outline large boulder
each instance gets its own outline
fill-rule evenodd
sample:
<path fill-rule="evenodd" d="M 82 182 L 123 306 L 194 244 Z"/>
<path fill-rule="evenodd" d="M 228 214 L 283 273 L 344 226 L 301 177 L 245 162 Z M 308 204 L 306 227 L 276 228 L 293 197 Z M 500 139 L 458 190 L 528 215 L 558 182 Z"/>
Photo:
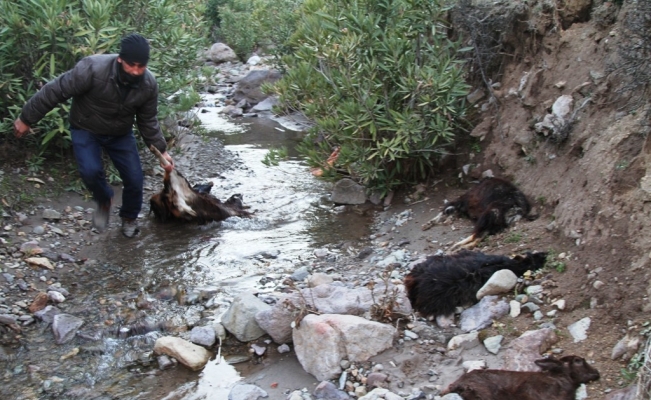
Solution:
<path fill-rule="evenodd" d="M 389 325 L 367 320 L 358 316 L 325 314 L 323 315 L 307 315 L 293 331 L 293 339 L 297 358 L 305 370 L 320 380 L 329 380 L 337 377 L 342 373 L 341 360 L 346 359 L 352 362 L 363 362 L 392 346 L 393 340 L 397 330 Z"/>
<path fill-rule="evenodd" d="M 554 343 L 558 342 L 558 338 L 555 333 L 550 327 L 537 330 L 524 332 L 520 337 L 510 342 L 504 354 L 504 369 L 518 371 L 541 371 L 534 361 L 541 358 L 541 354 L 548 350 Z"/>
<path fill-rule="evenodd" d="M 237 296 L 233 301 L 230 308 L 223 314 L 221 322 L 225 329 L 234 335 L 240 342 L 247 342 L 257 339 L 266 333 L 256 322 L 255 315 L 259 312 L 267 310 L 271 307 L 252 294 L 248 293 L 244 293 Z"/>
<path fill-rule="evenodd" d="M 311 288 L 302 289 L 300 295 L 295 293 L 285 295 L 279 298 L 275 305 L 256 314 L 255 318 L 259 326 L 272 337 L 277 344 L 289 343 L 292 339 L 291 324 L 297 316 L 299 310 L 305 307 L 305 302 L 319 312 L 325 314 L 341 314 L 361 316 L 368 312 L 376 302 L 382 302 L 385 296 L 393 296 L 393 290 L 398 288 L 393 311 L 408 315 L 413 311 L 402 286 L 390 286 L 386 290 L 383 284 L 376 285 L 373 291 L 365 287 L 349 288 L 335 284 L 324 284 Z"/>
<path fill-rule="evenodd" d="M 235 62 L 239 60 L 236 54 L 230 47 L 223 43 L 214 43 L 211 47 L 206 53 L 206 58 L 211 61 L 217 64 L 228 62 Z"/>
<path fill-rule="evenodd" d="M 244 100 L 251 105 L 256 105 L 264 100 L 269 96 L 262 92 L 260 88 L 263 83 L 273 83 L 282 77 L 278 70 L 267 70 L 261 69 L 259 70 L 254 70 L 250 72 L 238 82 L 233 93 L 233 102 L 238 103 Z"/>
<path fill-rule="evenodd" d="M 340 179 L 335 185 L 331 196 L 332 202 L 339 204 L 346 204 L 353 205 L 364 204 L 367 199 L 364 186 L 360 185 L 354 181 L 348 178 Z"/>

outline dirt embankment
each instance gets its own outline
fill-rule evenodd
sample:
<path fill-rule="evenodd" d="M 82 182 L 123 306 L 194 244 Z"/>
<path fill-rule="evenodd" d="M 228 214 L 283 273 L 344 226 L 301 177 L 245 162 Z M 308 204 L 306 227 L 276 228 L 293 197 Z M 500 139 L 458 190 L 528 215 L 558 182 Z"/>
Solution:
<path fill-rule="evenodd" d="M 513 16 L 500 37 L 502 56 L 492 74 L 479 79 L 475 87 L 483 92 L 483 98 L 475 103 L 477 123 L 467 144 L 458 149 L 453 168 L 458 172 L 466 165 L 471 168 L 461 181 L 467 182 L 478 178 L 487 170 L 514 181 L 535 204 L 540 217 L 536 222 L 520 224 L 521 233 L 529 239 L 527 245 L 537 250 L 565 251 L 571 253 L 566 272 L 555 274 L 556 287 L 553 291 L 567 300 L 571 310 L 588 311 L 592 319 L 589 338 L 584 342 L 567 344 L 565 349 L 594 359 L 602 372 L 602 388 L 626 384 L 620 370 L 628 364 L 622 360 L 611 360 L 611 350 L 628 331 L 637 336 L 649 320 L 649 275 L 651 219 L 648 160 L 650 156 L 648 99 L 634 89 L 648 86 L 645 74 L 629 75 L 624 67 L 637 56 L 631 49 L 644 49 L 646 45 L 637 32 L 636 17 L 646 6 L 638 2 L 624 2 L 622 6 L 609 2 L 556 1 L 556 7 L 547 7 L 543 1 L 526 7 L 518 2 L 483 8 L 484 21 Z M 485 245 L 485 250 L 502 252 L 509 247 L 499 237 Z M 571 311 L 561 318 L 557 327 L 573 322 Z M 482 38 L 478 27 L 474 37 Z"/>

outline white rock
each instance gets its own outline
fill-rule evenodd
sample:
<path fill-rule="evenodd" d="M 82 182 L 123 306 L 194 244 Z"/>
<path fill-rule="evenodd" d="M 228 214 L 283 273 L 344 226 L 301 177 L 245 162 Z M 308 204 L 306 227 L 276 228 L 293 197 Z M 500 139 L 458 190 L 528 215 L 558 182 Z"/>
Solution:
<path fill-rule="evenodd" d="M 154 352 L 157 354 L 164 354 L 173 357 L 186 366 L 195 371 L 202 369 L 212 356 L 211 352 L 202 347 L 180 338 L 167 336 L 157 339 L 154 346 Z"/>
<path fill-rule="evenodd" d="M 25 261 L 30 264 L 49 269 L 50 270 L 54 270 L 54 267 L 51 262 L 47 258 L 43 257 L 32 257 L 25 259 Z"/>
<path fill-rule="evenodd" d="M 508 292 L 514 288 L 517 282 L 517 276 L 512 271 L 504 269 L 495 272 L 484 285 L 476 294 L 477 299 L 479 300 L 488 295 L 494 295 Z"/>
<path fill-rule="evenodd" d="M 325 314 L 323 315 L 308 315 L 301 321 L 300 326 L 294 329 L 293 334 L 294 350 L 300 363 L 306 371 L 320 380 L 329 380 L 337 377 L 342 373 L 341 360 L 346 359 L 352 362 L 362 362 L 392 346 L 393 340 L 397 330 L 389 325 L 383 324 L 352 315 Z"/>
<path fill-rule="evenodd" d="M 568 326 L 568 329 L 573 338 L 575 343 L 582 341 L 587 339 L 587 331 L 590 326 L 591 320 L 588 316 Z"/>
<path fill-rule="evenodd" d="M 48 299 L 55 303 L 63 303 L 66 299 L 64 295 L 59 292 L 55 291 L 48 291 L 47 293 Z"/>
<path fill-rule="evenodd" d="M 513 319 L 514 318 L 520 315 L 521 311 L 521 303 L 515 300 L 511 300 L 509 303 L 510 309 L 510 315 Z"/>
<path fill-rule="evenodd" d="M 454 337 L 449 341 L 446 348 L 450 351 L 460 348 L 469 349 L 475 347 L 480 344 L 478 337 L 478 332 L 472 332 L 470 333 L 458 335 Z"/>
<path fill-rule="evenodd" d="M 462 363 L 462 365 L 465 371 L 468 372 L 475 370 L 484 369 L 486 368 L 486 362 L 483 360 L 470 360 Z"/>
<path fill-rule="evenodd" d="M 557 116 L 564 119 L 571 113 L 573 105 L 573 99 L 571 95 L 562 95 L 556 100 L 552 106 L 552 113 Z"/>
<path fill-rule="evenodd" d="M 552 305 L 556 306 L 559 310 L 564 310 L 566 305 L 566 301 L 564 299 L 560 299 L 553 302 Z"/>
<path fill-rule="evenodd" d="M 503 339 L 503 335 L 499 335 L 491 337 L 485 339 L 483 343 L 486 349 L 493 354 L 497 354 L 499 351 L 501 347 L 501 343 Z"/>

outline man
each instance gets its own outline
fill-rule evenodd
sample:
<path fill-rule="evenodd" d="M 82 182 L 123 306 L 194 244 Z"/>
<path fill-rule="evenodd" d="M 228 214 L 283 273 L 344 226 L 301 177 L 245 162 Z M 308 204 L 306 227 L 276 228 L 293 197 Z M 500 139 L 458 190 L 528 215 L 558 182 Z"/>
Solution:
<path fill-rule="evenodd" d="M 15 135 L 19 138 L 23 136 L 50 111 L 58 104 L 72 98 L 69 120 L 74 153 L 82 180 L 92 194 L 97 206 L 93 218 L 93 226 L 100 232 L 108 227 L 113 191 L 106 179 L 102 161 L 102 150 L 106 151 L 120 175 L 124 187 L 119 215 L 122 219 L 122 233 L 130 238 L 138 234 L 137 218 L 142 206 L 143 190 L 143 174 L 133 129 L 134 117 L 141 135 L 148 148 L 152 143 L 171 164 L 167 169 L 171 170 L 174 166 L 172 158 L 166 151 L 166 145 L 157 117 L 158 86 L 154 77 L 147 69 L 150 50 L 147 40 L 139 34 L 132 34 L 122 38 L 120 53 L 89 56 L 79 61 L 73 69 L 64 73 L 45 85 L 25 104 L 19 117 L 14 124 Z"/>

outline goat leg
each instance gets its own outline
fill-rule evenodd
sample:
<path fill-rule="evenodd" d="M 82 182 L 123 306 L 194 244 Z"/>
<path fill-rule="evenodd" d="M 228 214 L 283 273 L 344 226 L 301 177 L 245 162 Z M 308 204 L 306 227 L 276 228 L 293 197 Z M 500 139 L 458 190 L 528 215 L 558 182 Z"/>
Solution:
<path fill-rule="evenodd" d="M 423 231 L 427 230 L 436 225 L 440 223 L 443 218 L 443 212 L 441 212 L 438 214 L 433 218 L 429 220 L 429 221 L 422 225 L 422 229 Z"/>
<path fill-rule="evenodd" d="M 192 202 L 196 196 L 196 194 L 192 189 L 186 179 L 182 177 L 175 168 L 172 172 L 165 171 L 165 175 L 164 180 L 169 182 L 171 193 L 175 194 L 171 197 L 171 202 L 178 212 L 185 213 L 192 216 L 196 216 L 197 214 L 188 203 Z M 159 150 L 152 144 L 149 148 L 152 153 L 159 159 L 162 166 L 165 167 L 172 164 L 167 159 L 163 157 Z"/>
<path fill-rule="evenodd" d="M 454 244 L 447 252 L 450 253 L 457 249 L 458 248 L 468 249 L 472 248 L 478 244 L 481 240 L 481 237 L 473 233 L 473 234 L 466 238 Z"/>

